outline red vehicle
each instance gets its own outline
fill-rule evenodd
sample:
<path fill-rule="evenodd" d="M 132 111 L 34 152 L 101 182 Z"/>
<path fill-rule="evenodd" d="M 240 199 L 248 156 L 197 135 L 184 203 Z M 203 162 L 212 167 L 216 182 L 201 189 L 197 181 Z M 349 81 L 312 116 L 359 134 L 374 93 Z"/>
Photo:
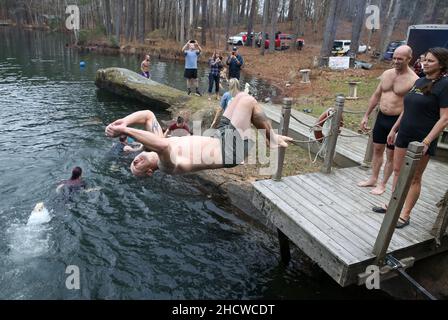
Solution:
<path fill-rule="evenodd" d="M 276 37 L 275 38 L 275 49 L 278 50 L 285 50 L 289 48 L 290 48 L 292 41 L 293 43 L 293 39 L 292 35 L 280 33 L 277 33 Z M 268 33 L 267 35 L 266 33 L 265 48 L 266 49 L 270 48 L 269 47 L 270 42 Z M 261 32 L 258 36 L 257 45 L 259 47 L 261 46 L 262 36 Z"/>

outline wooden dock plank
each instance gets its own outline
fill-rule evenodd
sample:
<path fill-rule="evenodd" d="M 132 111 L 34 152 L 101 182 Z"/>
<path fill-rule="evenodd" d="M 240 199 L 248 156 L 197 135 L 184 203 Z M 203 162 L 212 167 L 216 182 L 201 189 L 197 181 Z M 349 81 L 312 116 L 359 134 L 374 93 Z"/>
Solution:
<path fill-rule="evenodd" d="M 289 203 L 298 205 L 297 210 L 313 224 L 320 228 L 324 225 L 326 226 L 327 230 L 331 230 L 334 235 L 333 229 L 338 232 L 338 236 L 333 238 L 336 241 L 341 241 L 340 244 L 342 245 L 354 255 L 358 258 L 368 256 L 372 253 L 368 250 L 364 250 L 368 244 L 367 242 L 365 247 L 359 246 L 359 242 L 365 242 L 366 240 L 362 237 L 344 227 L 346 225 L 339 215 L 333 215 L 329 214 L 328 206 L 319 206 L 319 202 L 310 200 L 314 200 L 311 193 L 297 192 L 294 189 L 294 183 L 290 183 L 285 179 L 279 188 L 281 192 L 283 190 L 286 197 L 290 198 Z"/>
<path fill-rule="evenodd" d="M 365 239 L 367 243 L 367 249 L 371 251 L 383 218 L 378 215 L 370 215 L 366 206 L 353 200 L 347 192 L 335 194 L 336 189 L 332 189 L 316 175 L 310 175 L 305 178 L 302 176 L 297 176 L 293 177 L 293 180 L 298 180 L 309 186 L 310 189 L 315 190 L 319 187 L 323 188 L 327 186 L 326 192 L 318 194 L 328 205 L 330 201 L 335 204 L 332 208 L 338 215 L 345 218 L 346 227 Z M 398 239 L 393 238 L 392 244 L 398 246 L 406 244 Z"/>
<path fill-rule="evenodd" d="M 301 218 L 302 223 L 306 222 L 305 229 L 314 234 L 315 227 L 327 236 L 326 237 L 330 243 L 336 243 L 351 255 L 346 258 L 356 261 L 359 257 L 366 254 L 354 246 L 350 246 L 347 242 L 348 238 L 343 236 L 345 232 L 333 228 L 319 218 L 319 215 L 315 207 L 304 201 L 303 200 L 302 204 L 288 195 L 289 189 L 281 183 L 274 183 L 266 183 L 264 186 L 281 201 L 288 203 L 291 209 L 286 214 L 291 216 L 292 219 Z M 296 208 L 302 209 L 299 213 Z"/>
<path fill-rule="evenodd" d="M 382 215 L 377 213 L 372 212 L 371 209 L 374 206 L 382 206 L 388 203 L 391 196 L 390 192 L 388 190 L 380 199 L 380 197 L 369 194 L 365 188 L 360 188 L 356 187 L 351 189 L 351 193 L 352 192 L 365 201 L 371 205 L 368 206 L 369 214 Z M 419 233 L 407 233 L 403 236 L 410 241 L 418 241 L 418 239 L 415 239 L 414 236 L 421 234 L 430 226 L 431 220 L 428 219 L 419 215 L 413 217 L 412 224 L 412 228 Z M 346 178 L 347 175 L 353 175 L 353 170 L 342 170 L 346 174 L 342 174 L 339 170 L 334 174 L 343 181 L 348 181 L 346 180 L 350 178 Z"/>
<path fill-rule="evenodd" d="M 375 196 L 368 193 L 369 188 L 359 188 L 355 187 L 357 188 L 353 188 L 353 192 L 362 197 L 371 203 L 370 207 L 377 206 L 382 206 L 388 203 L 391 196 L 391 190 L 388 188 L 385 193 L 381 196 Z M 427 199 L 423 196 L 422 196 L 417 203 L 417 210 L 422 210 L 423 208 L 425 212 L 429 210 L 433 210 L 434 206 L 425 202 Z M 423 220 L 421 222 L 426 228 L 428 223 L 432 223 L 435 219 L 431 217 L 426 215 L 420 216 L 417 217 L 417 221 Z M 344 170 L 345 174 L 340 179 L 347 181 L 347 179 L 345 179 L 345 175 L 352 177 L 356 177 L 356 173 L 360 171 L 360 168 L 355 169 L 353 170 Z M 425 188 L 423 186 L 423 195 L 427 195 Z M 337 172 L 335 174 L 337 175 L 341 172 Z"/>

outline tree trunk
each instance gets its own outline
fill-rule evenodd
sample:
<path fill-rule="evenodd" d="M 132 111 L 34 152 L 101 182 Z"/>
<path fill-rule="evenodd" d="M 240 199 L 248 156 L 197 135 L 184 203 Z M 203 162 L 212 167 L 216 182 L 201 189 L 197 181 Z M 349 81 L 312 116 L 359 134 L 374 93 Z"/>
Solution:
<path fill-rule="evenodd" d="M 123 0 L 117 0 L 117 2 L 115 5 L 115 36 L 118 43 L 120 43 L 121 26 L 123 11 Z"/>
<path fill-rule="evenodd" d="M 138 38 L 141 43 L 144 43 L 145 33 L 145 1 L 143 0 L 139 0 L 139 19 L 138 21 L 139 25 L 139 29 Z"/>
<path fill-rule="evenodd" d="M 253 29 L 254 24 L 254 20 L 256 7 L 256 0 L 252 0 L 250 12 L 250 15 L 248 21 L 248 25 L 247 29 L 248 35 L 248 41 L 249 41 L 248 45 L 251 45 L 253 48 L 255 45 L 255 33 Z M 250 36 L 252 32 L 254 32 L 254 36 L 251 38 Z"/>
<path fill-rule="evenodd" d="M 108 36 L 112 34 L 111 12 L 110 7 L 110 0 L 104 0 L 104 11 L 105 21 L 106 33 Z"/>
<path fill-rule="evenodd" d="M 353 21 L 352 27 L 352 31 L 351 42 L 350 51 L 356 55 L 358 52 L 359 45 L 361 32 L 362 31 L 365 14 L 365 12 L 366 4 L 367 0 L 359 0 L 356 2 L 355 11 L 355 17 Z"/>
<path fill-rule="evenodd" d="M 183 46 L 185 42 L 185 1 L 187 0 L 179 0 L 181 1 L 180 12 L 181 23 L 180 26 L 180 41 L 182 45 Z"/>
<path fill-rule="evenodd" d="M 206 23 L 207 5 L 207 0 L 202 0 L 202 21 L 201 25 L 202 29 L 201 30 L 201 45 L 206 45 Z"/>
<path fill-rule="evenodd" d="M 244 16 L 246 9 L 246 0 L 242 0 L 240 12 L 239 19 L 239 21 L 244 21 L 244 17 L 246 16 Z"/>
<path fill-rule="evenodd" d="M 338 0 L 330 0 L 328 14 L 326 19 L 326 23 L 323 42 L 320 53 L 321 58 L 330 56 L 335 36 L 338 20 L 337 14 L 338 12 Z M 323 59 L 320 59 L 320 66 L 323 66 Z"/>
<path fill-rule="evenodd" d="M 278 10 L 279 0 L 271 0 L 271 19 L 270 38 L 269 51 L 270 53 L 274 52 L 275 48 L 276 39 L 275 34 L 276 36 L 276 28 L 278 16 Z"/>
<path fill-rule="evenodd" d="M 231 17 L 233 13 L 233 0 L 227 0 L 226 16 L 227 16 L 226 22 L 225 33 L 225 49 L 223 50 L 227 51 L 229 50 L 229 46 L 228 41 L 230 35 L 229 33 L 230 29 Z"/>
<path fill-rule="evenodd" d="M 270 0 L 264 0 L 263 15 L 262 30 L 262 34 L 260 46 L 260 51 L 261 55 L 264 55 L 265 53 L 265 48 L 266 34 L 268 19 L 270 3 Z M 271 39 L 273 38 L 271 34 Z"/>
<path fill-rule="evenodd" d="M 384 33 L 384 36 L 381 43 L 381 52 L 380 59 L 384 58 L 383 57 L 383 53 L 385 53 L 391 37 L 393 31 L 398 20 L 398 17 L 400 12 L 401 4 L 401 0 L 395 0 L 395 2 L 393 10 L 386 26 L 386 29 Z"/>
<path fill-rule="evenodd" d="M 436 11 L 436 10 L 437 0 L 426 0 L 426 10 L 424 14 L 423 22 L 426 23 L 435 23 L 434 18 Z M 437 8 L 439 10 L 442 8 Z"/>
<path fill-rule="evenodd" d="M 295 13 L 295 6 L 296 0 L 289 0 L 289 7 L 287 20 L 289 21 L 293 21 L 293 20 Z"/>

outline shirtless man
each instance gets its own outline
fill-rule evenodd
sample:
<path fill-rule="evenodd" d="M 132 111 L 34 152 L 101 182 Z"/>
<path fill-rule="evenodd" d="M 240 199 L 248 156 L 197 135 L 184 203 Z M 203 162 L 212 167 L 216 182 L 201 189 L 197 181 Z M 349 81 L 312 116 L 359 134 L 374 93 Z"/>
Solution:
<path fill-rule="evenodd" d="M 382 74 L 380 82 L 376 90 L 370 99 L 368 108 L 360 124 L 361 130 L 367 130 L 368 117 L 379 103 L 380 110 L 373 130 L 373 146 L 372 169 L 372 174 L 370 178 L 364 181 L 358 183 L 358 187 L 372 187 L 377 186 L 370 192 L 375 195 L 380 195 L 385 192 L 387 182 L 393 171 L 393 161 L 394 145 L 387 145 L 386 160 L 383 176 L 383 180 L 377 184 L 379 174 L 383 161 L 383 155 L 386 147 L 388 134 L 398 118 L 403 109 L 403 99 L 405 95 L 413 86 L 418 77 L 409 66 L 409 63 L 412 58 L 412 50 L 407 44 L 399 47 L 394 51 L 393 58 L 393 64 L 394 68 L 387 70 Z"/>
<path fill-rule="evenodd" d="M 143 76 L 149 79 L 151 77 L 149 69 L 150 67 L 150 57 L 151 56 L 147 55 L 145 56 L 145 60 L 142 61 L 141 66 L 141 71 Z"/>
<path fill-rule="evenodd" d="M 164 138 L 163 133 L 152 111 L 140 111 L 118 120 L 108 125 L 105 131 L 107 136 L 114 137 L 124 134 L 131 136 L 143 144 L 150 152 L 142 152 L 134 159 L 131 165 L 131 172 L 137 176 L 151 176 L 155 170 L 160 170 L 168 174 L 179 174 L 208 169 L 228 168 L 236 166 L 242 162 L 249 152 L 249 138 L 248 133 L 252 122 L 256 128 L 265 130 L 266 138 L 266 143 L 272 147 L 287 147 L 291 138 L 274 133 L 270 124 L 256 100 L 251 96 L 243 92 L 235 97 L 224 113 L 216 133 L 212 136 L 189 136 Z M 136 129 L 128 126 L 134 124 L 144 124 L 147 131 Z"/>

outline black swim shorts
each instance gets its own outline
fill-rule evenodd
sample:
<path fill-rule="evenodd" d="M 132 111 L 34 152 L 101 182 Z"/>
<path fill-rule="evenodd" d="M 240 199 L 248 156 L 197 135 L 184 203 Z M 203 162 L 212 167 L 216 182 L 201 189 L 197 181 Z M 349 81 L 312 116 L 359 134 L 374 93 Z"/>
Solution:
<path fill-rule="evenodd" d="M 242 163 L 247 156 L 249 151 L 249 141 L 242 139 L 237 129 L 233 126 L 228 118 L 222 116 L 218 127 L 216 133 L 212 136 L 221 140 L 222 160 L 225 168 L 231 168 L 236 166 Z"/>
<path fill-rule="evenodd" d="M 394 150 L 394 146 L 392 145 L 388 145 L 387 142 L 387 137 L 398 118 L 399 116 L 400 115 L 395 116 L 391 116 L 383 114 L 380 110 L 379 112 L 375 124 L 373 131 L 373 142 L 378 144 L 387 144 L 388 149 Z"/>
<path fill-rule="evenodd" d="M 409 143 L 416 141 L 420 142 L 423 141 L 424 137 L 426 137 L 426 135 L 422 136 L 416 135 L 411 136 L 398 131 L 397 138 L 396 136 L 395 146 L 399 148 L 408 148 Z M 431 156 L 435 156 L 436 154 L 438 139 L 435 139 L 430 145 L 426 154 Z"/>
<path fill-rule="evenodd" d="M 184 77 L 188 79 L 197 79 L 197 69 L 185 69 L 184 73 Z"/>

